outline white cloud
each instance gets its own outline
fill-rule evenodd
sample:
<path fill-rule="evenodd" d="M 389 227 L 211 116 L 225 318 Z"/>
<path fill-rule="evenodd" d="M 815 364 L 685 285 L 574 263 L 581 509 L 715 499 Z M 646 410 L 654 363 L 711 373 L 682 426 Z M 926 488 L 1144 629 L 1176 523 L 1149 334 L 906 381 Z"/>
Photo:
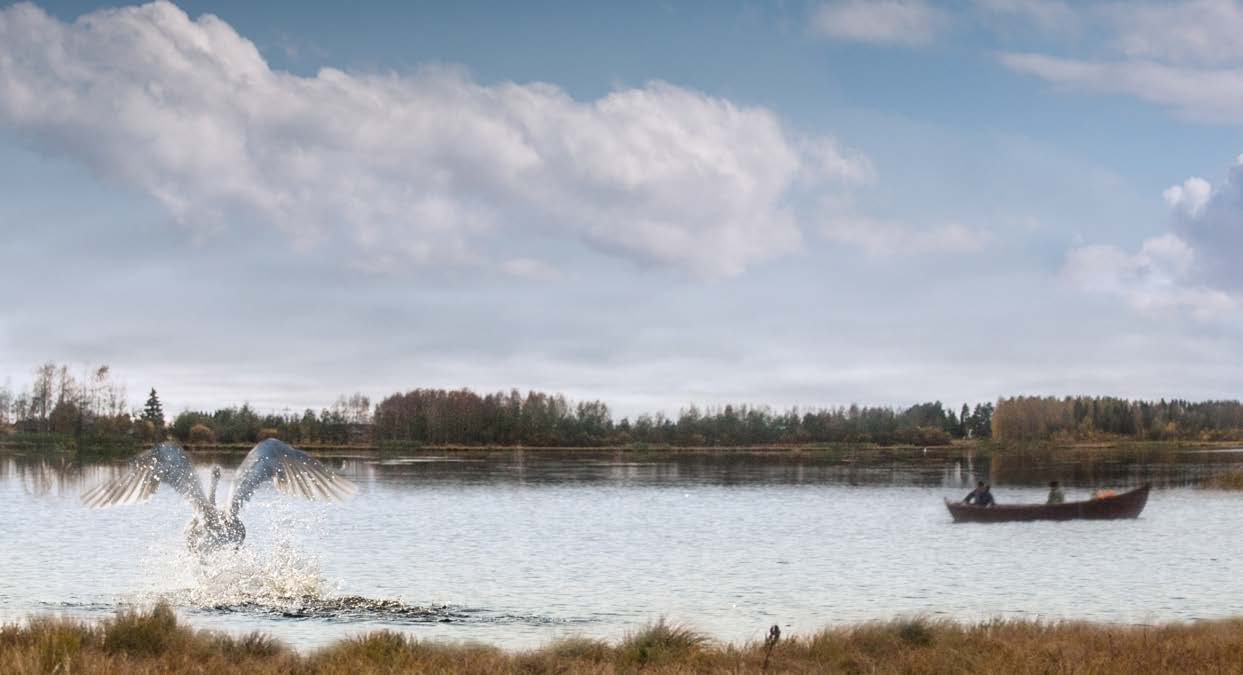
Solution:
<path fill-rule="evenodd" d="M 1163 197 L 1168 206 L 1190 217 L 1196 217 L 1202 213 L 1211 195 L 1211 185 L 1207 180 L 1197 177 L 1190 177 L 1181 185 L 1172 186 L 1163 192 Z"/>
<path fill-rule="evenodd" d="M 27 3 L 0 10 L 0 122 L 90 166 L 99 176 L 150 193 L 180 224 L 209 235 L 257 221 L 274 226 L 304 247 L 330 247 L 365 267 L 391 269 L 417 264 L 486 261 L 489 235 L 519 228 L 579 239 L 600 250 L 637 261 L 683 267 L 706 276 L 730 275 L 800 247 L 801 228 L 786 204 L 787 192 L 809 175 L 842 181 L 871 172 L 865 157 L 843 153 L 810 153 L 788 135 L 773 113 L 661 82 L 620 90 L 593 101 L 577 101 L 550 83 L 480 85 L 460 70 L 433 67 L 408 74 L 358 74 L 327 68 L 310 78 L 272 70 L 252 43 L 214 15 L 192 20 L 173 4 L 160 3 L 96 12 L 66 24 Z M 809 147 L 836 148 L 828 139 L 818 139 Z"/>
<path fill-rule="evenodd" d="M 1212 285 L 1233 290 L 1243 290 L 1243 266 L 1239 266 L 1238 255 L 1243 249 L 1243 163 L 1237 158 L 1223 180 L 1215 184 L 1198 177 L 1189 178 L 1180 185 L 1173 186 L 1165 191 L 1166 200 L 1172 209 L 1173 225 L 1176 232 L 1193 246 L 1202 260 L 1202 274 Z"/>
<path fill-rule="evenodd" d="M 1201 177 L 1192 177 L 1165 190 L 1162 197 L 1170 208 L 1172 233 L 1146 240 L 1138 253 L 1129 254 L 1113 246 L 1084 246 L 1071 251 L 1064 271 L 1065 275 L 1082 289 L 1122 296 L 1134 307 L 1144 309 L 1188 308 L 1201 318 L 1216 317 L 1239 308 L 1243 301 L 1243 267 L 1238 264 L 1238 253 L 1243 250 L 1243 157 L 1237 157 L 1223 180 L 1213 183 Z"/>
<path fill-rule="evenodd" d="M 1173 233 L 1148 239 L 1137 253 L 1129 254 L 1113 246 L 1084 246 L 1071 251 L 1064 272 L 1067 278 L 1083 289 L 1121 296 L 1134 308 L 1149 310 L 1186 307 L 1202 318 L 1216 317 L 1236 309 L 1243 303 L 1243 270 L 1238 263 L 1238 252 L 1243 249 L 1243 160 L 1238 157 L 1224 180 L 1214 185 L 1201 177 L 1192 177 L 1165 190 L 1162 195 L 1171 212 Z"/>
<path fill-rule="evenodd" d="M 1243 5 L 1233 0 L 1197 0 L 1179 3 L 1120 3 L 1084 8 L 1072 13 L 1080 21 L 1099 27 L 1106 35 L 1099 41 L 1118 54 L 1115 58 L 1076 59 L 1033 53 L 1002 53 L 1001 63 L 1016 71 L 1034 75 L 1054 84 L 1079 90 L 1130 95 L 1155 104 L 1168 106 L 1184 116 L 1206 122 L 1234 124 L 1243 123 L 1243 39 Z M 975 0 L 980 5 L 1027 5 L 1021 0 Z"/>
<path fill-rule="evenodd" d="M 505 261 L 501 267 L 502 271 L 515 278 L 533 281 L 554 281 L 561 278 L 560 272 L 553 266 L 546 262 L 528 258 L 516 258 Z"/>
<path fill-rule="evenodd" d="M 1001 55 L 1002 63 L 1013 70 L 1034 75 L 1052 83 L 1070 88 L 1109 93 L 1129 94 L 1150 102 L 1171 106 L 1186 116 L 1210 122 L 1243 123 L 1243 69 L 1207 69 L 1191 68 L 1144 61 L 1093 62 L 1028 53 L 1006 53 Z"/>
<path fill-rule="evenodd" d="M 1225 292 L 1194 282 L 1197 255 L 1186 242 L 1171 233 L 1144 241 L 1138 253 L 1130 254 L 1114 246 L 1096 245 L 1075 248 L 1069 254 L 1062 274 L 1072 283 L 1083 290 L 1120 297 L 1134 309 L 1152 312 L 1175 309 L 1188 309 L 1197 317 L 1203 319 L 1215 318 L 1235 310 L 1239 304 L 1237 299 Z"/>
<path fill-rule="evenodd" d="M 1064 2 L 1057 0 L 973 0 L 973 4 L 979 9 L 994 15 L 1011 17 L 1034 23 L 1039 28 L 1046 31 L 1061 32 L 1076 30 L 1080 22 L 1078 15 Z"/>
<path fill-rule="evenodd" d="M 990 241 L 990 234 L 955 223 L 926 228 L 913 227 L 900 223 L 846 213 L 831 217 L 822 228 L 823 235 L 830 240 L 859 247 L 870 255 L 881 257 L 897 255 L 939 252 L 972 252 L 982 248 Z"/>
<path fill-rule="evenodd" d="M 803 141 L 801 148 L 803 156 L 804 178 L 812 183 L 825 181 L 860 184 L 872 183 L 876 177 L 874 166 L 867 156 L 859 152 L 843 149 L 835 139 L 822 137 Z"/>
<path fill-rule="evenodd" d="M 1232 0 L 1194 0 L 1180 3 L 1122 3 L 1111 6 L 1106 11 L 1109 20 L 1117 32 L 1116 47 L 1130 57 L 1150 58 L 1177 63 L 1189 63 L 1210 65 L 1243 63 L 1243 40 L 1239 39 L 1243 32 L 1243 6 Z"/>
<path fill-rule="evenodd" d="M 949 16 L 942 11 L 920 0 L 844 0 L 823 4 L 814 10 L 811 19 L 811 30 L 816 34 L 833 39 L 865 43 L 916 46 L 928 44 L 949 24 Z"/>

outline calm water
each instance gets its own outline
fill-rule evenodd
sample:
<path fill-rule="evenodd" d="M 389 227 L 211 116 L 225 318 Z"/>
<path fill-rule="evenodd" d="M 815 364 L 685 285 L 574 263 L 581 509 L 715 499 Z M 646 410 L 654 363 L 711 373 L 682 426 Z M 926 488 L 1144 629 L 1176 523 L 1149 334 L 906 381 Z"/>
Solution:
<path fill-rule="evenodd" d="M 566 634 L 614 638 L 663 616 L 728 640 L 757 639 L 775 622 L 787 632 L 809 632 L 825 625 L 914 614 L 972 619 L 997 615 L 1141 622 L 1243 615 L 1243 537 L 1238 537 L 1243 494 L 1200 490 L 1191 484 L 1243 460 L 1243 452 L 1160 454 L 1134 460 L 1078 454 L 1053 459 L 973 458 L 938 451 L 912 458 L 867 454 L 843 460 L 817 455 L 684 455 L 508 453 L 394 460 L 342 456 L 328 461 L 361 485 L 360 496 L 341 506 L 293 501 L 265 487 L 242 514 L 250 534 L 243 551 L 202 565 L 181 553 L 190 506 L 169 490 L 145 505 L 96 510 L 80 507 L 78 493 L 120 471 L 117 465 L 83 466 L 0 455 L 0 621 L 46 612 L 103 618 L 123 605 L 167 598 L 195 625 L 237 631 L 263 630 L 304 649 L 381 626 L 427 637 L 483 641 L 514 647 L 535 646 Z M 999 501 L 1041 501 L 1044 481 L 1060 477 L 1074 500 L 1094 486 L 1126 487 L 1151 479 L 1158 487 L 1139 521 L 952 525 L 941 498 L 961 498 L 977 476 L 993 479 Z M 212 460 L 224 465 L 226 482 L 241 455 L 199 458 L 204 473 Z"/>

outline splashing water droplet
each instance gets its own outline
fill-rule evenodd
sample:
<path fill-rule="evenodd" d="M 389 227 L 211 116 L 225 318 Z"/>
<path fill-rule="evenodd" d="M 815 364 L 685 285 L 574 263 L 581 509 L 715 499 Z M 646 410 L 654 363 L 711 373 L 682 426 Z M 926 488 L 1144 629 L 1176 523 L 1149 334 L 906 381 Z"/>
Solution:
<path fill-rule="evenodd" d="M 259 500 L 249 509 L 254 519 L 253 535 L 237 550 L 218 550 L 202 557 L 179 546 L 170 547 L 167 542 L 153 546 L 147 559 L 156 588 L 150 589 L 148 600 L 163 599 L 180 606 L 204 609 L 218 609 L 240 607 L 280 611 L 329 597 L 337 590 L 322 574 L 317 556 L 307 551 L 300 543 L 313 536 L 321 518 L 293 511 L 284 504 Z"/>
<path fill-rule="evenodd" d="M 320 573 L 317 562 L 291 546 L 279 544 L 274 548 L 265 552 L 246 549 L 218 552 L 203 559 L 186 555 L 192 558 L 188 563 L 193 571 L 195 583 L 185 596 L 186 604 L 201 607 L 215 607 L 245 605 L 256 605 L 275 608 L 302 602 L 307 598 L 320 598 L 327 594 L 331 588 Z"/>

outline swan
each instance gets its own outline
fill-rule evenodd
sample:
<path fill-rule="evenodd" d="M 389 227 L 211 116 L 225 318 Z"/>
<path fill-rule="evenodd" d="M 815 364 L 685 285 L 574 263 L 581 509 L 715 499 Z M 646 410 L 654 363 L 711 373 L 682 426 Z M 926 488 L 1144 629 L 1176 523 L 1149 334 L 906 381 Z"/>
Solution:
<path fill-rule="evenodd" d="M 253 447 L 236 470 L 228 503 L 224 507 L 216 504 L 216 492 L 221 472 L 220 466 L 213 466 L 206 495 L 190 460 L 180 446 L 172 442 L 162 442 L 132 459 L 127 472 L 82 494 L 82 502 L 92 508 L 148 502 L 162 483 L 167 483 L 190 502 L 196 513 L 185 529 L 187 549 L 202 556 L 227 546 L 240 547 L 247 533 L 237 514 L 260 485 L 271 480 L 279 491 L 312 499 L 343 500 L 357 493 L 357 487 L 350 481 L 329 471 L 323 464 L 306 453 L 276 439 L 266 439 Z"/>

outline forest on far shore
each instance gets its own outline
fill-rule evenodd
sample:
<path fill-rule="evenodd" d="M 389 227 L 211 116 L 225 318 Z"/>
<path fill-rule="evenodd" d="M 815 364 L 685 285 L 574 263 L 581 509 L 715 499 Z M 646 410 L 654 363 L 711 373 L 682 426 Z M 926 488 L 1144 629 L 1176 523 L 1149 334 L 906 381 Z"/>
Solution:
<path fill-rule="evenodd" d="M 1210 441 L 1243 439 L 1243 404 L 1238 401 L 1138 401 L 1109 397 L 1012 397 L 955 409 L 936 401 L 904 407 L 853 406 L 776 410 L 766 406 L 734 405 L 683 408 L 675 418 L 658 413 L 615 419 L 606 403 L 599 401 L 572 402 L 559 394 L 516 390 L 482 394 L 466 389 L 415 389 L 391 394 L 375 404 L 363 394 L 344 395 L 322 409 L 260 413 L 245 403 L 209 411 L 182 410 L 169 418 L 155 388 L 151 388 L 142 408 L 131 408 L 124 385 L 117 383 L 106 365 L 77 374 L 65 366 L 48 363 L 36 369 L 30 389 L 15 392 L 7 385 L 0 389 L 0 438 L 48 435 L 74 442 L 77 447 L 142 444 L 169 437 L 192 445 L 250 443 L 271 436 L 301 445 L 361 445 L 401 447 L 448 445 L 552 447 L 604 447 L 621 446 L 732 447 L 833 443 L 943 445 L 962 438 L 995 439 L 1002 442 L 1119 439 Z"/>

